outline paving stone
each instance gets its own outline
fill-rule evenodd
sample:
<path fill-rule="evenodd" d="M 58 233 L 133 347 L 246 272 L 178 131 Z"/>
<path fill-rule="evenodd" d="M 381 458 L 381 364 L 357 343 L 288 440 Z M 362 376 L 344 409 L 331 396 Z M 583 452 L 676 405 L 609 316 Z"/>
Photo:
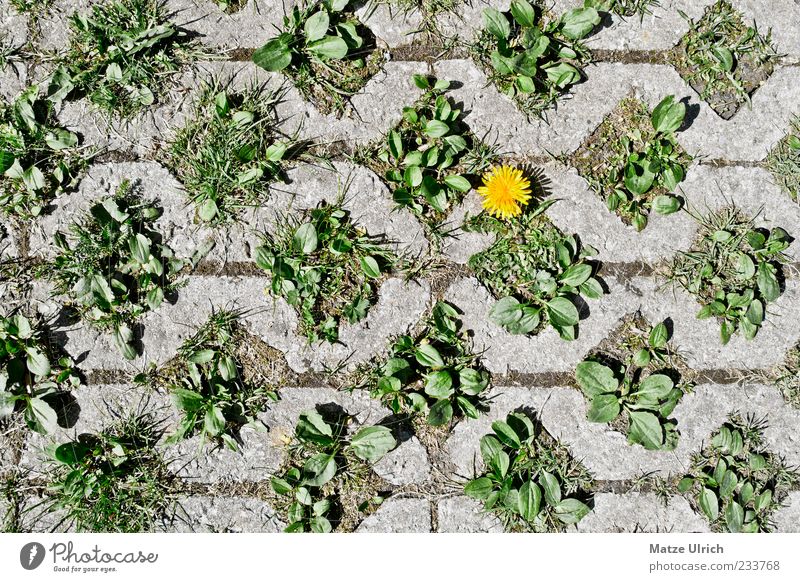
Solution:
<path fill-rule="evenodd" d="M 385 480 L 394 485 L 402 485 L 421 484 L 428 480 L 430 476 L 431 467 L 426 450 L 415 436 L 401 443 L 397 448 L 390 452 L 374 465 L 375 472 Z"/>
<path fill-rule="evenodd" d="M 785 502 L 784 506 L 777 510 L 774 516 L 773 520 L 776 526 L 775 531 L 783 533 L 796 533 L 800 532 L 800 492 L 796 491 L 790 493 Z"/>
<path fill-rule="evenodd" d="M 571 370 L 585 355 L 611 331 L 625 314 L 636 310 L 642 295 L 638 288 L 609 276 L 602 278 L 611 290 L 600 299 L 588 301 L 588 317 L 580 321 L 577 340 L 569 342 L 562 340 L 554 329 L 549 327 L 535 336 L 513 335 L 489 319 L 489 312 L 495 301 L 487 289 L 472 277 L 458 279 L 446 290 L 444 297 L 463 311 L 462 320 L 465 328 L 474 331 L 475 350 L 482 353 L 482 362 L 491 372 L 503 374 L 513 371 L 521 373 Z"/>
<path fill-rule="evenodd" d="M 18 13 L 8 1 L 0 2 L 0 51 L 4 51 L 6 48 L 19 49 L 25 45 L 28 39 L 28 20 L 26 16 Z M 12 56 L 0 70 L 0 97 L 10 102 L 24 89 L 27 81 L 28 73 L 26 64 L 16 56 Z"/>
<path fill-rule="evenodd" d="M 678 496 L 670 496 L 666 504 L 653 493 L 628 493 L 624 494 L 601 493 L 594 495 L 594 506 L 591 512 L 577 524 L 577 530 L 581 532 L 604 533 L 633 533 L 710 532 L 707 521 L 693 511 L 685 498 Z"/>
<path fill-rule="evenodd" d="M 275 533 L 280 532 L 286 527 L 276 513 L 268 504 L 258 499 L 242 497 L 192 496 L 179 500 L 173 518 L 162 526 L 165 531 L 185 533 Z"/>
<path fill-rule="evenodd" d="M 170 12 L 172 21 L 184 29 L 199 36 L 202 42 L 208 46 L 226 49 L 251 48 L 258 48 L 277 35 L 276 27 L 282 26 L 285 10 L 290 10 L 294 2 L 281 2 L 281 0 L 249 0 L 241 10 L 227 15 L 213 0 L 166 0 L 165 5 Z"/>
<path fill-rule="evenodd" d="M 348 116 L 338 119 L 331 115 L 324 116 L 311 104 L 305 101 L 296 88 L 287 83 L 287 93 L 278 109 L 281 117 L 287 119 L 287 130 L 298 129 L 300 138 L 322 143 L 333 143 L 339 141 L 345 141 L 352 145 L 361 145 L 379 139 L 401 119 L 403 107 L 413 104 L 420 92 L 411 79 L 412 74 L 425 74 L 429 72 L 427 64 L 422 62 L 386 62 L 381 70 L 369 80 L 363 88 L 350 98 L 352 109 Z"/>
<path fill-rule="evenodd" d="M 452 235 L 444 239 L 442 253 L 451 261 L 458 264 L 467 264 L 471 256 L 489 248 L 496 238 L 494 234 L 490 233 L 469 232 L 462 229 L 465 220 L 482 212 L 481 199 L 475 190 L 471 190 L 464 198 L 461 203 L 455 207 L 448 218 L 447 227 L 453 230 Z"/>
<path fill-rule="evenodd" d="M 597 259 L 602 262 L 641 262 L 653 264 L 673 256 L 677 251 L 688 249 L 695 235 L 698 226 L 687 213 L 679 213 L 663 216 L 653 212 L 649 214 L 647 227 L 639 233 L 632 225 L 627 225 L 614 213 L 608 210 L 604 201 L 574 169 L 551 163 L 543 171 L 550 182 L 551 198 L 559 200 L 545 212 L 555 225 L 565 232 L 574 232 L 580 235 L 582 244 L 595 247 L 599 252 Z M 688 170 L 689 175 L 694 172 L 695 166 Z"/>
<path fill-rule="evenodd" d="M 0 260 L 16 258 L 19 255 L 17 238 L 15 230 L 11 222 L 4 218 L 0 218 Z"/>
<path fill-rule="evenodd" d="M 429 533 L 431 529 L 431 505 L 426 499 L 402 498 L 388 498 L 375 513 L 366 518 L 357 529 L 356 533 Z"/>
<path fill-rule="evenodd" d="M 505 531 L 502 524 L 495 516 L 484 512 L 482 505 L 476 500 L 463 496 L 455 496 L 441 499 L 437 505 L 437 511 L 438 533 L 497 533 Z"/>
<path fill-rule="evenodd" d="M 355 10 L 356 16 L 370 29 L 377 39 L 390 48 L 407 45 L 423 37 L 419 32 L 423 24 L 423 18 L 417 10 L 408 11 L 389 4 L 381 3 L 366 2 Z"/>

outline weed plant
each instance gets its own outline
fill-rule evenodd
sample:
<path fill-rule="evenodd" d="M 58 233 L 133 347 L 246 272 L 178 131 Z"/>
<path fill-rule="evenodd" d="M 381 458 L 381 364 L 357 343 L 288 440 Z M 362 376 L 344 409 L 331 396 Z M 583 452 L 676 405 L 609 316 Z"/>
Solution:
<path fill-rule="evenodd" d="M 260 205 L 267 200 L 271 182 L 281 177 L 294 139 L 280 133 L 276 126 L 279 120 L 275 108 L 281 97 L 281 92 L 254 86 L 239 92 L 222 87 L 217 81 L 204 86 L 191 120 L 178 132 L 166 153 L 165 161 L 181 181 L 196 208 L 199 220 L 216 224 L 234 221 L 243 208 Z"/>
<path fill-rule="evenodd" d="M 375 493 L 375 478 L 370 467 L 398 445 L 390 430 L 383 426 L 370 426 L 359 429 L 352 436 L 347 434 L 347 417 L 342 417 L 329 422 L 317 411 L 306 411 L 300 415 L 289 451 L 288 460 L 281 472 L 271 480 L 272 489 L 277 496 L 277 506 L 286 514 L 287 532 L 307 532 L 326 533 L 353 520 L 353 515 L 365 510 Z"/>
<path fill-rule="evenodd" d="M 389 183 L 397 207 L 407 208 L 419 218 L 437 242 L 444 235 L 442 224 L 452 207 L 460 203 L 464 196 L 478 181 L 478 175 L 496 159 L 496 149 L 484 144 L 472 134 L 462 120 L 462 112 L 446 93 L 450 82 L 421 75 L 413 75 L 414 83 L 424 92 L 414 105 L 403 109 L 403 120 L 389 132 L 384 142 L 361 153 L 359 159 L 370 166 Z"/>
<path fill-rule="evenodd" d="M 12 214 L 24 219 L 38 216 L 49 202 L 61 192 L 75 187 L 87 161 L 77 151 L 79 139 L 76 134 L 59 127 L 52 102 L 39 97 L 39 87 L 34 85 L 23 91 L 10 106 L 0 101 L 0 172 L 4 176 L 0 183 L 0 209 L 3 214 Z"/>
<path fill-rule="evenodd" d="M 370 390 L 372 397 L 381 399 L 395 414 L 420 414 L 433 426 L 449 426 L 454 417 L 465 416 L 471 418 L 478 418 L 483 401 L 482 395 L 488 390 L 491 375 L 480 365 L 479 357 L 471 353 L 468 334 L 461 329 L 461 322 L 454 307 L 446 302 L 438 302 L 418 333 L 400 336 L 393 343 L 386 360 L 381 364 L 365 371 L 365 376 L 357 383 L 357 387 Z"/>
<path fill-rule="evenodd" d="M 16 411 L 21 411 L 29 428 L 42 434 L 53 433 L 57 427 L 58 416 L 54 406 L 54 397 L 65 391 L 80 386 L 80 380 L 69 357 L 57 357 L 45 338 L 42 329 L 20 313 L 6 317 L 0 316 L 0 422 L 6 420 Z"/>
<path fill-rule="evenodd" d="M 115 343 L 127 359 L 134 359 L 137 354 L 133 345 L 134 335 L 132 325 L 144 313 L 158 308 L 166 296 L 178 290 L 177 276 L 184 266 L 184 262 L 175 258 L 170 249 L 161 243 L 161 235 L 153 229 L 160 212 L 153 203 L 143 200 L 128 181 L 123 181 L 116 193 L 94 204 L 87 215 L 71 225 L 69 236 L 59 231 L 54 237 L 58 252 L 54 260 L 40 268 L 39 274 L 55 282 L 56 293 L 67 298 L 69 308 L 74 308 L 84 321 L 101 330 L 113 333 Z"/>
<path fill-rule="evenodd" d="M 161 0 L 105 0 L 94 4 L 88 17 L 76 12 L 70 19 L 71 33 L 68 50 L 57 60 L 58 66 L 51 79 L 49 93 L 53 100 L 86 96 L 91 102 L 110 116 L 128 118 L 163 98 L 169 86 L 167 81 L 182 68 L 201 56 L 209 57 L 188 34 L 168 20 L 167 8 Z"/>
<path fill-rule="evenodd" d="M 772 74 L 778 55 L 771 39 L 771 30 L 764 36 L 760 34 L 755 24 L 747 26 L 738 11 L 726 0 L 719 0 L 714 4 L 709 6 L 699 20 L 693 21 L 681 13 L 689 22 L 690 30 L 682 39 L 675 51 L 675 59 L 678 72 L 719 115 L 726 119 L 732 117 L 742 104 L 750 104 L 750 95 Z"/>
<path fill-rule="evenodd" d="M 681 208 L 681 200 L 673 194 L 684 177 L 691 158 L 680 147 L 675 136 L 685 117 L 685 104 L 674 101 L 674 96 L 668 96 L 661 101 L 651 114 L 644 103 L 633 97 L 626 98 L 602 123 L 573 158 L 572 163 L 598 194 L 603 197 L 610 211 L 615 211 L 626 224 L 632 224 L 639 232 L 646 227 L 650 210 L 665 215 L 673 213 Z"/>
<path fill-rule="evenodd" d="M 564 340 L 573 340 L 577 335 L 579 313 L 576 304 L 580 297 L 599 298 L 604 293 L 601 284 L 594 276 L 597 265 L 587 259 L 598 252 L 591 247 L 583 247 L 576 236 L 562 234 L 542 213 L 552 202 L 536 206 L 529 204 L 521 215 L 504 221 L 481 214 L 467 222 L 466 229 L 496 233 L 496 240 L 490 248 L 472 256 L 467 264 L 497 300 L 489 314 L 491 320 L 513 334 L 536 334 L 551 325 Z"/>
<path fill-rule="evenodd" d="M 769 230 L 755 227 L 754 219 L 743 215 L 737 208 L 730 206 L 703 216 L 694 216 L 701 223 L 698 237 L 690 251 L 677 254 L 668 269 L 667 278 L 694 296 L 703 305 L 697 316 L 698 320 L 716 316 L 720 324 L 721 343 L 726 344 L 737 330 L 741 330 L 746 339 L 751 340 L 756 336 L 765 319 L 768 303 L 775 301 L 782 294 L 783 274 L 782 266 L 788 259 L 783 252 L 793 240 L 786 231 L 779 227 Z"/>
<path fill-rule="evenodd" d="M 679 435 L 675 421 L 669 418 L 683 394 L 691 390 L 692 385 L 682 380 L 681 375 L 676 366 L 672 364 L 673 354 L 668 347 L 669 334 L 666 325 L 662 322 L 649 329 L 633 319 L 621 334 L 625 337 L 615 351 L 598 350 L 576 367 L 576 381 L 590 403 L 586 418 L 592 422 L 607 423 L 627 434 L 629 444 L 639 444 L 649 450 L 673 450 L 677 444 Z"/>
<path fill-rule="evenodd" d="M 796 116 L 792 119 L 790 131 L 769 154 L 766 160 L 766 165 L 772 174 L 778 185 L 782 187 L 791 197 L 796 202 L 800 202 L 800 116 Z"/>
<path fill-rule="evenodd" d="M 142 383 L 154 378 L 158 384 L 166 387 L 182 417 L 174 433 L 168 437 L 167 442 L 174 443 L 200 433 L 201 448 L 208 440 L 223 443 L 234 451 L 238 450 L 239 431 L 244 425 L 262 431 L 264 427 L 256 417 L 269 403 L 278 399 L 277 386 L 248 368 L 254 363 L 247 361 L 243 343 L 253 342 L 240 323 L 241 312 L 218 310 L 213 313 L 205 324 L 179 347 L 177 358 L 155 375 L 136 377 Z M 258 365 L 266 365 L 268 361 L 259 361 Z M 259 355 L 268 357 L 272 355 L 267 352 Z"/>
<path fill-rule="evenodd" d="M 381 53 L 375 50 L 374 38 L 368 29 L 356 18 L 348 0 L 320 0 L 309 2 L 304 0 L 285 16 L 283 28 L 278 36 L 270 40 L 253 54 L 255 64 L 269 71 L 285 71 L 302 95 L 325 114 L 333 113 L 339 117 L 345 113 L 351 96 L 363 87 L 369 78 L 380 69 Z"/>
<path fill-rule="evenodd" d="M 466 484 L 464 493 L 483 502 L 485 510 L 493 513 L 503 521 L 507 531 L 556 532 L 564 530 L 565 526 L 577 523 L 589 513 L 591 476 L 582 464 L 571 458 L 567 447 L 556 441 L 524 413 L 510 413 L 505 420 L 494 421 L 491 432 L 480 439 L 480 451 L 486 468 L 482 475 Z"/>
<path fill-rule="evenodd" d="M 486 8 L 483 12 L 484 28 L 469 48 L 474 59 L 484 70 L 500 92 L 511 98 L 526 116 L 540 116 L 574 85 L 582 79 L 582 67 L 590 62 L 590 53 L 580 41 L 592 32 L 602 19 L 596 9 L 590 6 L 570 10 L 557 19 L 548 13 L 544 2 L 537 0 L 530 4 L 527 0 L 513 0 L 509 12 L 503 13 L 493 8 Z"/>
<path fill-rule="evenodd" d="M 795 489 L 800 481 L 800 476 L 781 459 L 766 450 L 763 439 L 764 423 L 750 418 L 744 419 L 738 415 L 732 415 L 724 425 L 712 436 L 710 444 L 700 453 L 693 456 L 690 472 L 679 482 L 679 491 L 689 494 L 692 504 L 706 516 L 714 531 L 741 532 L 770 532 L 773 528 L 771 519 L 776 509 L 782 505 L 790 490 Z"/>
<path fill-rule="evenodd" d="M 152 532 L 159 519 L 169 515 L 176 501 L 177 479 L 170 473 L 167 463 L 156 446 L 161 434 L 161 423 L 150 414 L 131 414 L 96 434 L 81 434 L 73 441 L 62 444 L 52 452 L 54 468 L 48 490 L 47 508 L 51 511 L 59 511 L 65 514 L 64 521 L 74 524 L 78 531 L 93 532 L 126 533 Z"/>
<path fill-rule="evenodd" d="M 258 266 L 268 272 L 272 278 L 269 289 L 274 296 L 284 298 L 296 311 L 300 320 L 300 330 L 311 343 L 321 339 L 330 342 L 337 341 L 341 320 L 353 323 L 363 320 L 376 300 L 378 284 L 398 260 L 386 242 L 367 233 L 352 223 L 349 212 L 341 208 L 341 201 L 332 205 L 323 202 L 313 209 L 305 212 L 298 218 L 290 217 L 283 220 L 276 234 L 264 234 L 261 245 L 255 249 L 255 260 Z"/>

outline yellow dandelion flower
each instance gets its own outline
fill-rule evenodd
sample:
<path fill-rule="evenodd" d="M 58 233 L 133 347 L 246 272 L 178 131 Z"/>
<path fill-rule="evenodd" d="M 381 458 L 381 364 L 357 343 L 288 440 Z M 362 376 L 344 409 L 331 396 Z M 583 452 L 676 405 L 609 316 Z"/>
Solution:
<path fill-rule="evenodd" d="M 483 176 L 483 186 L 478 188 L 478 192 L 483 198 L 482 204 L 484 209 L 493 216 L 506 220 L 522 213 L 522 207 L 528 203 L 531 197 L 530 181 L 524 177 L 522 171 L 512 166 L 503 165 L 493 168 Z"/>

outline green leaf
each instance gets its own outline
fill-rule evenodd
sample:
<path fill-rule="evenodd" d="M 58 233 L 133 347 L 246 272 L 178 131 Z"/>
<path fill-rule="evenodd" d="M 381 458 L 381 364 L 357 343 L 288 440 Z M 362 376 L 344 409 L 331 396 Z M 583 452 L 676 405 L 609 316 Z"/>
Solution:
<path fill-rule="evenodd" d="M 445 364 L 440 354 L 436 348 L 429 344 L 423 344 L 418 347 L 415 352 L 415 356 L 418 363 L 423 366 L 429 368 L 443 368 Z"/>
<path fill-rule="evenodd" d="M 403 155 L 403 149 L 401 136 L 399 132 L 392 129 L 389 134 L 389 141 L 388 139 L 389 150 L 393 158 L 397 160 L 401 159 Z"/>
<path fill-rule="evenodd" d="M 730 501 L 727 506 L 725 512 L 725 518 L 728 529 L 731 533 L 739 533 L 742 528 L 744 520 L 744 511 L 741 505 L 735 501 Z"/>
<path fill-rule="evenodd" d="M 488 32 L 501 41 L 509 38 L 511 31 L 510 24 L 505 16 L 498 10 L 490 7 L 483 10 L 483 17 L 485 28 Z"/>
<path fill-rule="evenodd" d="M 204 364 L 209 362 L 213 359 L 216 352 L 211 349 L 202 349 L 194 352 L 187 358 L 188 361 L 195 364 Z"/>
<path fill-rule="evenodd" d="M 734 64 L 734 57 L 732 51 L 725 47 L 715 45 L 710 48 L 712 53 L 717 60 L 724 71 L 729 72 L 733 70 Z"/>
<path fill-rule="evenodd" d="M 33 430 L 41 434 L 46 434 L 53 433 L 57 428 L 57 415 L 51 406 L 42 399 L 34 397 L 29 400 L 24 415 L 27 425 Z"/>
<path fill-rule="evenodd" d="M 535 12 L 533 6 L 525 0 L 512 0 L 510 7 L 511 14 L 518 23 L 523 27 L 532 28 L 535 24 Z"/>
<path fill-rule="evenodd" d="M 467 483 L 464 489 L 466 495 L 479 500 L 486 500 L 492 492 L 493 488 L 492 481 L 487 477 L 481 477 Z"/>
<path fill-rule="evenodd" d="M 517 449 L 521 448 L 521 442 L 517 434 L 510 425 L 503 421 L 498 420 L 492 423 L 492 429 L 502 443 L 512 448 Z"/>
<path fill-rule="evenodd" d="M 334 456 L 324 453 L 318 453 L 307 460 L 303 466 L 303 484 L 314 487 L 321 487 L 330 481 L 336 475 L 337 467 Z"/>
<path fill-rule="evenodd" d="M 433 119 L 427 122 L 423 131 L 425 135 L 429 137 L 436 138 L 441 137 L 447 134 L 450 130 L 449 126 L 445 122 L 438 120 Z"/>
<path fill-rule="evenodd" d="M 341 37 L 329 36 L 325 36 L 324 38 L 310 43 L 307 46 L 308 51 L 312 53 L 319 58 L 324 60 L 331 59 L 342 59 L 347 56 L 348 48 L 347 44 Z"/>
<path fill-rule="evenodd" d="M 187 412 L 194 412 L 200 410 L 203 406 L 203 397 L 199 393 L 185 389 L 176 387 L 171 390 L 171 398 L 175 406 L 180 410 Z"/>
<path fill-rule="evenodd" d="M 548 505 L 555 507 L 561 502 L 561 492 L 560 485 L 556 477 L 548 471 L 542 471 L 540 475 L 540 481 L 543 486 L 545 499 Z"/>
<path fill-rule="evenodd" d="M 293 490 L 292 486 L 285 480 L 281 478 L 276 477 L 272 477 L 271 482 L 271 486 L 274 492 L 280 495 L 285 495 Z"/>
<path fill-rule="evenodd" d="M 357 456 L 363 460 L 375 463 L 398 444 L 397 443 L 390 430 L 383 426 L 373 426 L 360 429 L 353 437 L 350 444 L 350 448 Z"/>
<path fill-rule="evenodd" d="M 759 291 L 766 301 L 775 301 L 780 295 L 780 286 L 775 274 L 776 270 L 771 264 L 764 262 L 758 265 L 757 274 L 757 283 Z"/>
<path fill-rule="evenodd" d="M 293 247 L 304 254 L 310 254 L 316 250 L 318 243 L 318 239 L 316 229 L 312 223 L 308 222 L 299 226 L 295 232 L 293 238 Z"/>
<path fill-rule="evenodd" d="M 496 437 L 491 435 L 485 435 L 480 440 L 480 445 L 481 455 L 485 463 L 493 466 L 497 458 L 503 451 L 502 445 Z"/>
<path fill-rule="evenodd" d="M 580 387 L 588 397 L 593 398 L 599 395 L 603 394 L 616 392 L 619 383 L 615 377 L 613 370 L 599 363 L 591 361 L 586 361 L 579 363 L 576 367 L 576 379 Z"/>
<path fill-rule="evenodd" d="M 15 161 L 15 156 L 11 152 L 5 151 L 0 150 L 0 174 L 4 173 L 7 170 L 12 167 Z"/>
<path fill-rule="evenodd" d="M 653 201 L 653 210 L 660 215 L 668 215 L 678 211 L 681 206 L 681 202 L 677 197 L 668 195 L 658 195 Z"/>
<path fill-rule="evenodd" d="M 644 164 L 630 161 L 625 167 L 624 183 L 626 188 L 631 192 L 635 194 L 641 195 L 647 192 L 652 187 L 656 174 L 652 171 L 648 162 Z"/>
<path fill-rule="evenodd" d="M 577 523 L 590 512 L 590 508 L 585 504 L 574 498 L 566 498 L 554 507 L 557 518 L 563 523 L 568 524 Z"/>
<path fill-rule="evenodd" d="M 360 262 L 363 270 L 366 275 L 371 278 L 376 279 L 380 278 L 381 274 L 380 268 L 376 260 L 371 256 L 365 256 L 360 258 Z"/>
<path fill-rule="evenodd" d="M 284 69 L 291 63 L 292 57 L 289 43 L 293 36 L 286 34 L 281 34 L 280 36 L 269 41 L 260 48 L 255 51 L 253 55 L 253 62 L 258 66 L 268 71 L 276 72 Z"/>
<path fill-rule="evenodd" d="M 451 374 L 446 370 L 439 370 L 430 373 L 427 377 L 426 383 L 424 389 L 425 393 L 430 396 L 437 399 L 445 399 L 450 397 L 454 391 L 452 387 L 453 383 Z"/>
<path fill-rule="evenodd" d="M 50 148 L 57 151 L 75 147 L 78 143 L 78 138 L 76 134 L 60 128 L 55 128 L 50 130 L 49 130 L 45 137 L 45 141 Z"/>
<path fill-rule="evenodd" d="M 327 518 L 320 516 L 314 516 L 309 521 L 311 532 L 316 533 L 330 533 L 332 530 L 332 526 L 330 522 Z"/>
<path fill-rule="evenodd" d="M 521 319 L 523 314 L 522 307 L 517 299 L 509 296 L 501 299 L 494 304 L 489 313 L 490 319 L 495 323 L 504 327 L 517 322 Z"/>
<path fill-rule="evenodd" d="M 664 133 L 673 133 L 679 128 L 684 119 L 686 111 L 686 107 L 684 103 L 680 102 L 675 102 L 675 95 L 669 95 L 662 100 L 655 108 L 651 116 L 652 125 L 657 132 Z"/>
<path fill-rule="evenodd" d="M 579 324 L 579 315 L 577 309 L 571 301 L 563 297 L 555 297 L 546 303 L 546 307 L 551 323 L 558 327 L 565 327 Z"/>
<path fill-rule="evenodd" d="M 574 287 L 578 287 L 589 279 L 592 273 L 592 266 L 585 263 L 578 264 L 573 264 L 563 272 L 559 278 L 559 280 L 562 284 Z"/>
<path fill-rule="evenodd" d="M 300 414 L 295 433 L 300 441 L 309 441 L 326 446 L 333 444 L 332 429 L 324 420 L 320 414 L 315 411 L 307 411 Z"/>
<path fill-rule="evenodd" d="M 673 388 L 674 384 L 671 378 L 662 374 L 652 374 L 639 383 L 637 393 L 639 396 L 657 399 L 662 399 L 667 397 Z"/>
<path fill-rule="evenodd" d="M 458 175 L 448 175 L 444 180 L 445 184 L 452 189 L 461 192 L 466 192 L 471 189 L 471 185 L 469 181 L 462 176 Z"/>
<path fill-rule="evenodd" d="M 324 37 L 328 29 L 330 22 L 329 15 L 325 9 L 321 9 L 309 17 L 306 21 L 304 27 L 304 31 L 306 38 L 306 42 L 311 42 L 316 41 Z"/>
<path fill-rule="evenodd" d="M 621 408 L 616 394 L 598 394 L 592 398 L 590 406 L 587 413 L 587 419 L 592 422 L 601 423 L 607 423 L 613 421 L 620 414 Z"/>
<path fill-rule="evenodd" d="M 219 436 L 225 428 L 226 422 L 221 410 L 215 406 L 210 406 L 206 412 L 204 420 L 204 430 L 213 436 Z"/>
<path fill-rule="evenodd" d="M 656 349 L 662 349 L 666 347 L 669 337 L 667 326 L 662 322 L 653 327 L 649 335 L 648 342 L 650 346 Z"/>
<path fill-rule="evenodd" d="M 430 408 L 427 421 L 430 426 L 441 426 L 449 423 L 453 415 L 453 410 L 451 402 L 446 399 L 442 399 L 433 404 Z"/>
<path fill-rule="evenodd" d="M 27 368 L 31 373 L 40 378 L 46 377 L 50 374 L 51 368 L 49 361 L 46 355 L 36 348 L 30 347 L 26 348 L 27 358 Z"/>
<path fill-rule="evenodd" d="M 84 443 L 76 441 L 65 443 L 57 447 L 55 451 L 55 458 L 60 462 L 67 465 L 74 465 L 82 461 L 91 450 L 91 447 Z"/>
<path fill-rule="evenodd" d="M 214 219 L 218 212 L 218 208 L 216 202 L 210 198 L 206 198 L 203 202 L 198 208 L 198 215 L 202 221 L 208 222 Z"/>
<path fill-rule="evenodd" d="M 476 395 L 483 391 L 488 386 L 489 382 L 488 374 L 480 372 L 471 368 L 464 368 L 459 371 L 459 390 L 464 393 L 470 395 Z"/>
<path fill-rule="evenodd" d="M 704 487 L 699 496 L 699 504 L 702 510 L 711 522 L 715 522 L 719 515 L 719 505 L 717 497 L 713 490 Z"/>
<path fill-rule="evenodd" d="M 629 439 L 642 444 L 646 449 L 653 450 L 661 448 L 664 443 L 664 432 L 658 418 L 655 414 L 644 411 L 630 411 L 630 418 Z"/>
<path fill-rule="evenodd" d="M 34 191 L 43 189 L 47 183 L 42 172 L 35 166 L 31 166 L 23 172 L 22 179 L 26 187 L 30 190 Z"/>
<path fill-rule="evenodd" d="M 600 14 L 593 8 L 589 7 L 587 8 L 581 8 L 570 10 L 563 15 L 561 20 L 562 26 L 561 30 L 564 35 L 569 38 L 575 40 L 581 39 L 588 35 L 601 21 Z"/>
<path fill-rule="evenodd" d="M 535 519 L 539 512 L 541 505 L 542 494 L 538 485 L 534 482 L 529 480 L 523 483 L 519 490 L 518 502 L 519 506 L 519 513 L 524 520 L 531 522 Z"/>

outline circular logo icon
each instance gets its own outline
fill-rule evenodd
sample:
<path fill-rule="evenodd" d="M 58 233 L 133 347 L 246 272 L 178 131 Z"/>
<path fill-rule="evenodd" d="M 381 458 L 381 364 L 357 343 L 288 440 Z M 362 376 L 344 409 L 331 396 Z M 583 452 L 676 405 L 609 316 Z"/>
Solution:
<path fill-rule="evenodd" d="M 20 552 L 20 562 L 23 568 L 27 570 L 33 570 L 41 565 L 45 557 L 45 549 L 43 545 L 37 542 L 30 542 L 23 546 Z"/>

